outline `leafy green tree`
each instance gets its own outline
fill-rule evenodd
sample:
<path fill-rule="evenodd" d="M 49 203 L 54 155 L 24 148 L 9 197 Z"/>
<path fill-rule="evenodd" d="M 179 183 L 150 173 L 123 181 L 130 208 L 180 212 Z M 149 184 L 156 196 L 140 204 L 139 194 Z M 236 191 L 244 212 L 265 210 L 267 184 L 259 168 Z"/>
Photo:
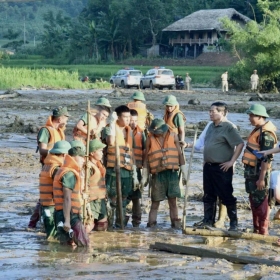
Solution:
<path fill-rule="evenodd" d="M 277 92 L 280 87 L 280 70 L 279 66 L 280 62 L 280 24 L 279 20 L 280 16 L 280 4 L 278 1 L 258 0 L 258 7 L 263 13 L 263 20 L 259 23 L 253 20 L 248 23 L 243 27 L 227 19 L 223 20 L 224 25 L 228 30 L 231 37 L 230 43 L 233 53 L 238 57 L 239 61 L 232 70 L 231 74 L 233 83 L 237 86 L 243 89 L 248 89 L 249 85 L 249 78 L 253 69 L 257 69 L 260 76 L 260 87 L 261 91 L 272 91 Z"/>

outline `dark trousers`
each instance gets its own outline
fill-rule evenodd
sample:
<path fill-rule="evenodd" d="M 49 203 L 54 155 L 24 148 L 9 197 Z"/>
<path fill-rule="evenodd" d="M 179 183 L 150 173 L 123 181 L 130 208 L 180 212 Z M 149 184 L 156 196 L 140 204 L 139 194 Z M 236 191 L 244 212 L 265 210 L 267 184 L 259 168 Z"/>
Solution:
<path fill-rule="evenodd" d="M 220 198 L 223 204 L 227 206 L 236 204 L 236 199 L 233 195 L 233 189 L 232 182 L 233 174 L 233 170 L 232 166 L 227 172 L 222 171 L 219 164 L 215 164 L 205 163 L 203 169 L 203 185 L 204 193 L 203 202 L 212 204 L 216 202 L 218 197 Z"/>

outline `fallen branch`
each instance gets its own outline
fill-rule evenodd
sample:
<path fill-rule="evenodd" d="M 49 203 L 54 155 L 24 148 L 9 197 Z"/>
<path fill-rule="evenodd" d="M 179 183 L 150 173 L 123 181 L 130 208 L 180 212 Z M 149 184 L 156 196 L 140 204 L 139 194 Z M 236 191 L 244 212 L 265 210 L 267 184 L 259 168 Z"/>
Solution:
<path fill-rule="evenodd" d="M 227 237 L 241 239 L 258 240 L 271 243 L 276 243 L 280 238 L 277 236 L 259 235 L 261 234 L 250 233 L 230 231 L 216 229 L 214 230 L 203 229 L 187 228 L 183 229 L 183 234 L 191 235 L 210 236 L 214 236 Z"/>
<path fill-rule="evenodd" d="M 225 259 L 233 263 L 246 264 L 263 264 L 269 266 L 280 266 L 280 262 L 266 259 L 259 258 L 248 256 L 233 255 L 229 255 L 225 253 L 220 253 L 216 251 L 201 248 L 197 248 L 186 246 L 185 246 L 163 243 L 156 242 L 154 245 L 150 245 L 150 249 L 155 249 L 160 251 L 164 251 L 179 254 L 192 255 L 201 257 L 206 258 L 212 258 Z"/>

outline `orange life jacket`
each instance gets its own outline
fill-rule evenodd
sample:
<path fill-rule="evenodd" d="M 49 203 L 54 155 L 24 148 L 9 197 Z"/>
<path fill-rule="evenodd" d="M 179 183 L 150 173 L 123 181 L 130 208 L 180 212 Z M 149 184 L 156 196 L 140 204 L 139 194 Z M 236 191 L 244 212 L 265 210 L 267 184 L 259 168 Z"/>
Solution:
<path fill-rule="evenodd" d="M 95 115 L 96 114 L 95 111 L 91 113 L 90 118 L 91 118 L 90 123 L 90 131 L 94 130 L 93 131 L 93 134 L 90 135 L 90 140 L 92 140 L 100 137 L 99 136 L 99 135 L 102 130 L 106 125 L 106 121 L 104 122 L 105 121 L 98 122 Z M 75 140 L 79 140 L 83 142 L 86 146 L 87 136 L 87 134 L 83 132 L 76 127 L 74 127 L 73 132 L 73 137 Z M 95 118 L 97 125 L 97 127 L 93 127 L 93 123 L 92 119 Z M 84 127 L 87 131 L 87 125 L 86 125 Z"/>
<path fill-rule="evenodd" d="M 150 142 L 150 147 L 148 153 L 148 160 L 151 174 L 155 174 L 161 172 L 161 171 L 169 169 L 174 170 L 178 170 L 179 168 L 179 153 L 177 148 L 175 144 L 175 133 L 169 130 L 168 130 L 165 136 L 164 142 L 162 147 L 157 138 L 152 135 L 154 134 L 149 134 Z"/>
<path fill-rule="evenodd" d="M 66 154 L 65 160 L 63 165 L 57 172 L 54 178 L 53 187 L 53 191 L 55 206 L 56 211 L 64 210 L 63 209 L 64 196 L 63 193 L 63 186 L 61 180 L 64 175 L 69 172 L 73 172 L 75 174 L 76 178 L 76 183 L 71 195 L 71 209 L 72 213 L 78 214 L 81 213 L 81 199 L 80 192 L 81 184 L 79 172 L 80 172 L 80 168 L 76 162 L 71 156 L 67 155 Z"/>
<path fill-rule="evenodd" d="M 132 157 L 133 141 L 132 130 L 129 125 L 125 127 L 126 133 L 126 139 L 124 139 L 123 133 L 117 123 L 116 130 L 116 134 L 118 139 L 118 143 L 120 151 L 120 167 L 128 170 L 132 170 L 133 168 L 133 161 Z M 115 148 L 115 146 L 107 146 L 107 167 L 115 167 L 116 163 Z"/>
<path fill-rule="evenodd" d="M 178 113 L 182 115 L 183 117 L 184 122 L 186 122 L 186 118 L 184 114 L 179 110 L 179 105 L 176 105 L 174 110 L 170 115 L 166 109 L 165 114 L 163 118 L 165 122 L 171 129 L 171 131 L 177 134 L 178 134 L 178 126 L 177 128 L 173 122 L 174 117 L 178 114 Z"/>
<path fill-rule="evenodd" d="M 94 162 L 89 161 L 89 166 L 91 171 L 92 170 L 93 171 L 93 175 L 89 177 L 89 201 L 92 201 L 98 199 L 104 199 L 106 196 L 106 191 L 105 178 L 106 170 L 102 163 L 100 162 L 92 163 Z"/>
<path fill-rule="evenodd" d="M 273 135 L 275 142 L 274 148 L 277 143 L 277 137 L 275 133 L 276 129 L 276 128 L 271 121 L 267 121 L 263 126 L 255 128 L 251 133 L 248 138 L 247 142 L 247 146 L 255 150 L 260 150 L 260 140 L 259 138 L 261 133 L 266 131 L 270 132 Z M 256 166 L 258 161 L 255 155 L 250 152 L 245 148 L 244 153 L 242 158 L 242 162 L 247 165 L 249 165 L 253 167 Z"/>
<path fill-rule="evenodd" d="M 137 111 L 138 113 L 138 125 L 143 131 L 145 128 L 147 113 L 146 104 L 140 101 L 135 101 L 127 104 L 127 106 L 129 109 L 133 109 Z"/>
<path fill-rule="evenodd" d="M 138 168 L 142 168 L 143 166 L 143 149 L 142 145 L 143 129 L 142 131 L 138 125 L 137 125 L 135 129 L 133 130 L 135 145 L 134 149 L 133 147 L 134 152 L 134 156 L 136 164 L 136 165 Z"/>
<path fill-rule="evenodd" d="M 55 169 L 62 166 L 64 158 L 60 157 L 58 157 L 52 154 L 48 154 L 44 161 L 44 165 L 41 172 L 40 171 L 39 180 L 40 199 L 40 203 L 44 206 L 54 206 L 55 204 L 53 198 L 53 173 Z"/>
<path fill-rule="evenodd" d="M 39 131 L 43 128 L 44 128 L 48 129 L 50 136 L 49 142 L 48 142 L 47 146 L 47 150 L 51 150 L 56 142 L 63 140 L 65 140 L 65 135 L 64 133 L 65 127 L 56 129 L 52 121 L 52 116 L 49 116 L 49 117 L 45 125 L 46 126 L 41 127 Z M 41 155 L 40 156 L 40 162 L 43 163 L 45 159 L 46 158 Z M 39 146 L 38 138 L 39 132 L 37 136 L 37 142 Z"/>

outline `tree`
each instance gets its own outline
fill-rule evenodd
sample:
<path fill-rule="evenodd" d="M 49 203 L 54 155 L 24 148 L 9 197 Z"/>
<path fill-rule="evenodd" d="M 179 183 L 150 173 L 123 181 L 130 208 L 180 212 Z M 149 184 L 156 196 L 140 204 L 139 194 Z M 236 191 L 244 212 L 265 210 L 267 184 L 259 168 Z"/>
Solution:
<path fill-rule="evenodd" d="M 243 27 L 227 19 L 223 20 L 224 25 L 230 35 L 230 43 L 233 53 L 239 58 L 239 62 L 234 67 L 231 74 L 234 84 L 244 89 L 248 88 L 248 81 L 253 69 L 257 69 L 260 76 L 260 87 L 262 91 L 273 91 L 277 92 L 280 87 L 280 70 L 279 66 L 280 62 L 280 24 L 279 20 L 280 16 L 280 4 L 278 1 L 258 0 L 258 7 L 263 13 L 263 20 L 259 23 L 253 20 L 248 23 Z"/>

